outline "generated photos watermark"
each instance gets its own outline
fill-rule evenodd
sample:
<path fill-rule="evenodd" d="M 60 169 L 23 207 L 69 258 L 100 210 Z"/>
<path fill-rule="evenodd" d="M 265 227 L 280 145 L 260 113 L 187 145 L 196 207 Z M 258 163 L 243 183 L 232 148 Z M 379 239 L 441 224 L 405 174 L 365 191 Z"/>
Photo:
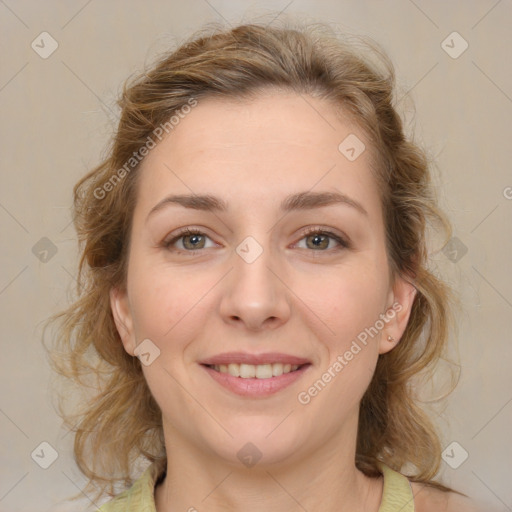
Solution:
<path fill-rule="evenodd" d="M 385 313 L 379 315 L 379 317 L 372 326 L 366 328 L 357 335 L 356 339 L 353 340 L 349 349 L 342 354 L 338 355 L 336 359 L 322 375 L 319 379 L 314 382 L 307 390 L 300 392 L 297 396 L 299 403 L 303 405 L 309 404 L 313 398 L 317 396 L 354 358 L 368 343 L 369 338 L 373 339 L 376 336 L 382 331 L 387 323 L 395 318 L 396 314 L 404 308 L 399 302 L 395 302 Z"/>
<path fill-rule="evenodd" d="M 116 170 L 114 174 L 104 183 L 100 186 L 94 189 L 93 193 L 96 199 L 101 200 L 105 198 L 107 194 L 113 190 L 149 153 L 150 150 L 157 146 L 157 138 L 159 142 L 179 124 L 181 120 L 185 118 L 198 103 L 196 99 L 192 97 L 179 109 L 175 113 L 169 120 L 155 128 L 150 135 L 148 135 L 144 144 L 125 162 L 123 166 Z"/>

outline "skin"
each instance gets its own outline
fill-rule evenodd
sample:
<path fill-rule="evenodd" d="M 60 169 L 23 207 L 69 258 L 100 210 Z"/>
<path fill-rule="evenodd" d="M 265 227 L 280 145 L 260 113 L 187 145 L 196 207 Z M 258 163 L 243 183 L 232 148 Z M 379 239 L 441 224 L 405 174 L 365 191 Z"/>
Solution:
<path fill-rule="evenodd" d="M 359 403 L 370 381 L 379 355 L 395 348 L 405 330 L 416 289 L 402 278 L 391 279 L 385 245 L 385 233 L 377 184 L 370 168 L 370 153 L 367 149 L 352 163 L 337 148 L 350 132 L 369 145 L 362 131 L 339 117 L 327 101 L 274 90 L 249 101 L 203 99 L 143 161 L 133 222 L 126 289 L 112 289 L 111 302 L 116 324 L 126 351 L 133 356 L 136 345 L 149 338 L 161 354 L 143 370 L 150 389 L 162 411 L 168 462 L 167 477 L 154 491 L 157 511 L 194 510 L 280 510 L 377 511 L 382 498 L 382 478 L 368 479 L 354 465 Z M 306 358 L 312 365 L 290 386 L 267 398 L 249 398 L 236 395 L 217 384 L 198 362 L 210 356 L 232 351 L 255 353 L 280 352 Z M 395 302 L 403 306 L 376 336 L 306 406 L 298 402 L 297 394 L 309 388 L 349 347 L 358 334 L 374 324 Z M 288 194 L 309 191 L 342 192 L 363 206 L 367 215 L 344 203 L 282 214 L 278 205 Z M 149 212 L 169 194 L 214 194 L 229 205 L 227 212 L 207 212 L 170 204 Z M 309 227 L 326 229 L 351 240 L 347 249 L 331 238 L 317 249 L 304 229 Z M 255 239 L 264 252 L 249 264 L 234 250 L 248 235 Z M 242 464 L 236 454 L 247 442 L 252 442 L 263 456 L 251 469 Z M 196 228 L 205 235 L 202 239 L 180 238 L 168 247 L 164 245 L 183 227 Z M 427 511 L 431 500 L 420 498 L 419 511 Z M 190 252 L 193 240 L 201 249 Z"/>

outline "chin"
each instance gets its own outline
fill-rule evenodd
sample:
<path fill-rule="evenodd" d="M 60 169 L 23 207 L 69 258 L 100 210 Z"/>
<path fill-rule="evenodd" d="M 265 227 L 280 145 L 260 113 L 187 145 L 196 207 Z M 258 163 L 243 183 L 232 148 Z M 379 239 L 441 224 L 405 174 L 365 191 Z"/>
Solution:
<path fill-rule="evenodd" d="M 224 436 L 224 442 L 215 444 L 212 449 L 217 455 L 228 463 L 238 467 L 242 464 L 249 468 L 256 466 L 260 468 L 268 467 L 287 462 L 296 455 L 300 447 L 305 445 L 307 438 L 302 427 L 295 425 L 291 417 L 286 418 L 286 414 L 282 414 L 277 418 L 273 416 L 263 416 L 253 415 L 235 418 L 226 424 L 226 428 L 233 437 Z"/>

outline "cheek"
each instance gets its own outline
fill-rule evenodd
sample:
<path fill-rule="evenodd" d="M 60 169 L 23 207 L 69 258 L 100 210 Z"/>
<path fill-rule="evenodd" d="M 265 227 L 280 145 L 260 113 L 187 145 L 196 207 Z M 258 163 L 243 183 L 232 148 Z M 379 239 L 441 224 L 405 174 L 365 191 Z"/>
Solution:
<path fill-rule="evenodd" d="M 357 408 L 372 378 L 379 355 L 380 329 L 374 329 L 385 306 L 387 288 L 383 273 L 375 266 L 370 265 L 365 269 L 363 265 L 357 268 L 345 269 L 317 282 L 314 293 L 310 290 L 308 304 L 313 312 L 318 313 L 326 327 L 320 331 L 325 334 L 321 335 L 317 327 L 318 342 L 317 349 L 323 352 L 321 364 L 317 371 L 308 381 L 298 398 L 301 404 L 312 404 L 311 408 L 305 408 L 312 417 L 316 417 L 326 410 L 331 411 L 332 427 L 335 431 L 349 412 Z M 311 322 L 315 322 L 314 315 L 310 313 Z"/>
<path fill-rule="evenodd" d="M 366 260 L 362 259 L 356 264 L 340 267 L 326 274 L 299 278 L 296 289 L 297 295 L 301 297 L 310 309 L 309 317 L 318 323 L 318 318 L 322 320 L 323 327 L 321 331 L 325 343 L 331 348 L 339 351 L 343 349 L 362 332 L 375 324 L 385 307 L 388 289 L 388 284 L 385 271 L 371 259 Z"/>
<path fill-rule="evenodd" d="M 185 269 L 179 271 L 163 268 L 133 265 L 128 293 L 132 298 L 131 302 L 135 333 L 138 340 L 145 338 L 154 339 L 156 343 L 169 345 L 168 340 L 173 340 L 172 347 L 179 345 L 181 340 L 189 339 L 202 324 L 200 318 L 206 314 L 204 310 L 206 303 L 204 299 L 208 292 L 215 285 L 215 279 L 198 272 L 189 272 Z"/>

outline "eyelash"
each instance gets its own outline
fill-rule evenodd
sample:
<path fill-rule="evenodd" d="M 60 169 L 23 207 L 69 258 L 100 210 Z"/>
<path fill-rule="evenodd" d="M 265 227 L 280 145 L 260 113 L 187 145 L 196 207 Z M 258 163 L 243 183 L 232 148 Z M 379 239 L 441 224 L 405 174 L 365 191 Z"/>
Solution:
<path fill-rule="evenodd" d="M 333 251 L 352 248 L 351 244 L 348 240 L 333 232 L 319 227 L 311 227 L 304 232 L 299 240 L 299 242 L 305 238 L 313 234 L 317 234 L 323 236 L 327 236 L 335 240 L 339 245 L 340 247 L 316 251 L 313 252 L 328 253 Z M 209 237 L 202 231 L 192 228 L 185 228 L 181 230 L 174 236 L 170 239 L 163 241 L 161 245 L 165 248 L 181 254 L 195 255 L 205 250 L 203 249 L 191 250 L 173 249 L 172 245 L 185 236 L 190 236 L 197 235 Z"/>
<path fill-rule="evenodd" d="M 338 242 L 340 246 L 346 249 L 350 248 L 351 246 L 347 239 L 333 232 L 326 229 L 322 229 L 321 227 L 310 227 L 312 228 L 307 228 L 305 232 L 303 233 L 302 237 L 299 241 L 313 234 L 317 234 L 327 236 L 333 239 Z M 318 252 L 324 252 L 323 250 Z"/>

